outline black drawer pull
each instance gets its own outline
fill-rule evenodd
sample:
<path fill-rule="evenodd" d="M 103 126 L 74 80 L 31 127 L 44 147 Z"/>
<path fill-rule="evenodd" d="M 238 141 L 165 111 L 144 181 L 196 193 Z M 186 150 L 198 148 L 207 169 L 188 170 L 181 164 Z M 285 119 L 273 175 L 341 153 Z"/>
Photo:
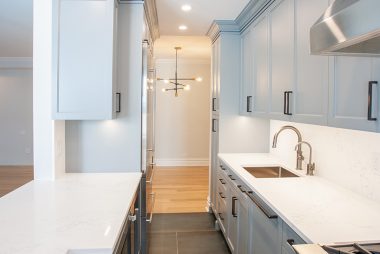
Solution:
<path fill-rule="evenodd" d="M 373 98 L 373 85 L 377 85 L 379 83 L 376 81 L 370 81 L 368 85 L 368 117 L 368 121 L 377 121 L 377 119 L 376 117 L 372 117 Z"/>
<path fill-rule="evenodd" d="M 232 210 L 231 212 L 233 217 L 236 217 L 234 218 L 238 217 L 236 213 L 236 201 L 239 200 L 235 197 L 232 197 Z"/>
<path fill-rule="evenodd" d="M 287 242 L 290 246 L 294 245 L 295 242 L 294 239 L 288 239 Z"/>
<path fill-rule="evenodd" d="M 220 183 L 221 181 L 221 184 L 225 185 L 223 184 L 226 184 L 226 181 L 225 183 L 223 179 L 219 179 Z"/>
<path fill-rule="evenodd" d="M 222 199 L 227 198 L 221 194 L 223 194 L 224 193 L 220 192 L 219 193 L 219 194 Z"/>
<path fill-rule="evenodd" d="M 246 192 L 246 193 L 248 196 L 254 203 L 265 215 L 268 219 L 276 219 L 279 217 L 275 214 L 272 214 L 265 209 L 256 199 L 253 195 L 251 191 L 250 192 Z"/>
<path fill-rule="evenodd" d="M 252 112 L 252 96 L 247 96 L 247 100 L 246 105 L 247 106 L 246 110 L 248 113 Z"/>
<path fill-rule="evenodd" d="M 245 193 L 247 192 L 243 189 L 241 185 L 239 185 L 237 186 L 239 190 L 243 193 Z"/>
<path fill-rule="evenodd" d="M 229 178 L 234 181 L 235 179 L 236 181 L 235 177 L 234 179 L 232 175 L 228 175 Z"/>

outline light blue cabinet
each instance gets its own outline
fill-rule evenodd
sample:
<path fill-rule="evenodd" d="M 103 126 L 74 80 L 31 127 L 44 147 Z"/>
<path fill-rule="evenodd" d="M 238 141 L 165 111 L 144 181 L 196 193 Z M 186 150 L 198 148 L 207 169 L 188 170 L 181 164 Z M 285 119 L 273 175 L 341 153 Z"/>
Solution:
<path fill-rule="evenodd" d="M 52 104 L 53 119 L 74 120 L 101 120 L 114 118 L 116 111 L 115 103 L 116 99 L 116 59 L 117 5 L 114 0 L 80 0 L 74 1 L 58 0 L 53 3 L 54 12 L 53 25 L 53 61 L 52 65 L 53 75 L 53 100 Z"/>
<path fill-rule="evenodd" d="M 275 7 L 271 11 L 269 15 L 270 29 L 269 49 L 270 51 L 270 97 L 269 116 L 273 119 L 286 120 L 291 120 L 291 114 L 292 114 L 290 105 L 294 99 L 292 92 L 294 81 L 294 0 L 285 0 L 283 1 L 279 1 Z"/>
<path fill-rule="evenodd" d="M 254 71 L 254 66 L 253 59 L 254 61 L 253 37 L 253 33 L 254 29 L 248 30 L 242 35 L 241 43 L 242 57 L 241 55 L 242 60 L 241 73 L 242 78 L 241 83 L 242 81 L 241 90 L 241 98 L 240 113 L 243 115 L 252 115 L 254 108 L 253 104 L 255 96 L 253 89 L 254 84 L 253 84 L 255 72 Z"/>
<path fill-rule="evenodd" d="M 295 0 L 295 24 L 296 28 L 295 55 L 296 53 L 295 62 L 295 79 L 293 91 L 294 97 L 292 108 L 292 121 L 299 122 L 323 125 L 327 125 L 328 105 L 328 57 L 324 56 L 320 56 L 310 55 L 310 48 L 309 50 L 310 40 L 309 29 L 328 6 L 328 0 L 320 0 L 316 1 L 310 0 Z"/>
<path fill-rule="evenodd" d="M 252 200 L 250 207 L 250 216 L 252 220 L 251 225 L 251 253 L 256 254 L 272 254 L 281 253 L 281 246 L 282 224 L 282 220 L 274 213 L 267 206 L 264 202 L 260 200 L 258 196 L 253 192 L 250 196 Z"/>
<path fill-rule="evenodd" d="M 379 125 L 379 84 L 375 83 L 371 84 L 370 81 L 380 82 L 379 60 L 374 58 L 362 57 L 349 57 L 332 57 L 331 64 L 330 88 L 329 95 L 330 93 L 329 114 L 328 125 L 338 127 L 370 131 L 378 131 Z M 373 92 L 369 94 L 369 87 L 372 86 Z M 372 111 L 371 117 L 369 117 L 369 111 Z"/>

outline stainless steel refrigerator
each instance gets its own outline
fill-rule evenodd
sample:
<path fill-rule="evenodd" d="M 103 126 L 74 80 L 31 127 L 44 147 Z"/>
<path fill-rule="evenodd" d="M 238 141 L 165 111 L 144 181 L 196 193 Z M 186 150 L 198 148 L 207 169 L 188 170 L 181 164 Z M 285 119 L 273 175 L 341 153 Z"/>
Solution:
<path fill-rule="evenodd" d="M 148 254 L 148 233 L 150 225 L 153 219 L 153 213 L 155 198 L 155 194 L 153 191 L 153 180 L 155 165 L 155 152 L 154 131 L 155 101 L 156 81 L 153 54 L 153 50 L 147 41 L 143 41 L 142 68 L 142 100 L 141 108 L 142 116 L 141 129 L 142 133 L 141 148 L 141 168 L 142 172 L 141 189 L 141 228 L 141 254 Z"/>

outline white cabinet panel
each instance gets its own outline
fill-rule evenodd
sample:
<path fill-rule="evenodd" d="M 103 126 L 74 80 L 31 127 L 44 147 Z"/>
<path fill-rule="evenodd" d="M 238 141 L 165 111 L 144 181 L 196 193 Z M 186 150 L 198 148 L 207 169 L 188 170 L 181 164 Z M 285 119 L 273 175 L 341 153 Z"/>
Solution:
<path fill-rule="evenodd" d="M 238 195 L 237 191 L 233 188 L 233 184 L 229 184 L 227 198 L 228 196 L 228 224 L 229 222 L 228 229 L 228 242 L 231 248 L 231 252 L 233 253 L 237 253 L 237 248 L 238 248 L 237 244 L 238 238 L 238 218 L 239 202 Z"/>
<path fill-rule="evenodd" d="M 367 119 L 368 115 L 368 109 L 369 99 L 368 92 L 369 82 L 378 77 L 374 76 L 379 72 L 373 70 L 375 63 L 372 58 L 360 57 L 348 57 L 336 57 L 332 58 L 333 63 L 332 72 L 330 83 L 330 99 L 329 120 L 328 124 L 331 126 L 347 128 L 370 131 L 376 131 L 378 127 L 378 121 L 370 121 Z M 378 91 L 376 84 L 374 87 L 374 115 L 377 114 L 378 105 L 376 95 Z"/>
<path fill-rule="evenodd" d="M 55 83 L 53 86 L 55 100 L 53 103 L 53 115 L 54 119 L 109 119 L 113 118 L 114 114 L 113 102 L 114 98 L 114 72 L 115 68 L 114 63 L 114 39 L 116 27 L 115 17 L 116 13 L 114 0 L 79 0 L 75 1 L 65 0 L 60 0 L 56 2 L 57 19 L 54 26 L 55 32 L 54 42 L 55 48 L 53 64 Z"/>
<path fill-rule="evenodd" d="M 271 118 L 286 120 L 290 120 L 289 116 L 284 114 L 284 92 L 292 90 L 294 82 L 294 0 L 284 0 L 270 12 L 271 31 L 270 46 L 271 62 L 271 66 L 270 113 Z M 290 93 L 290 101 L 293 102 L 293 97 Z"/>
<path fill-rule="evenodd" d="M 254 82 L 253 103 L 252 101 L 253 109 L 253 114 L 256 116 L 264 116 L 268 113 L 269 99 L 268 92 L 269 94 L 269 84 L 268 80 L 269 76 L 269 58 L 268 35 L 269 37 L 268 28 L 268 18 L 264 16 L 258 23 L 255 27 L 253 31 L 253 41 L 254 63 Z"/>
<path fill-rule="evenodd" d="M 249 30 L 244 34 L 242 36 L 242 55 L 241 53 L 242 61 L 242 75 L 241 98 L 241 114 L 246 115 L 250 115 L 252 111 L 253 107 L 252 103 L 253 101 L 253 78 L 254 74 L 253 63 L 253 40 L 252 36 L 253 30 Z"/>
<path fill-rule="evenodd" d="M 293 120 L 297 122 L 309 123 L 327 125 L 328 99 L 328 57 L 311 55 L 309 47 L 310 43 L 310 28 L 328 6 L 328 0 L 296 0 L 296 56 L 296 80 L 294 90 L 294 100 Z"/>

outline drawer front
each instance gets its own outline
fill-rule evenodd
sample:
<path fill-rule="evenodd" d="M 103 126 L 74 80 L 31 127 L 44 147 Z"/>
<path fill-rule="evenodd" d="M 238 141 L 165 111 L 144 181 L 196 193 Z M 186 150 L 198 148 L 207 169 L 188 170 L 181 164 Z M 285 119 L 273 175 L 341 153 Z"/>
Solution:
<path fill-rule="evenodd" d="M 217 189 L 219 189 L 219 188 L 225 192 L 227 191 L 227 187 L 228 183 L 224 175 L 223 174 L 223 173 L 218 172 L 217 177 Z"/>
<path fill-rule="evenodd" d="M 222 232 L 226 235 L 226 232 L 228 223 L 227 208 L 226 204 L 221 198 L 217 198 L 218 208 L 217 218 L 219 222 Z"/>
<path fill-rule="evenodd" d="M 296 233 L 285 223 L 283 223 L 283 228 L 282 245 L 285 246 L 286 246 L 292 249 L 291 244 L 306 244 L 306 242 Z"/>

